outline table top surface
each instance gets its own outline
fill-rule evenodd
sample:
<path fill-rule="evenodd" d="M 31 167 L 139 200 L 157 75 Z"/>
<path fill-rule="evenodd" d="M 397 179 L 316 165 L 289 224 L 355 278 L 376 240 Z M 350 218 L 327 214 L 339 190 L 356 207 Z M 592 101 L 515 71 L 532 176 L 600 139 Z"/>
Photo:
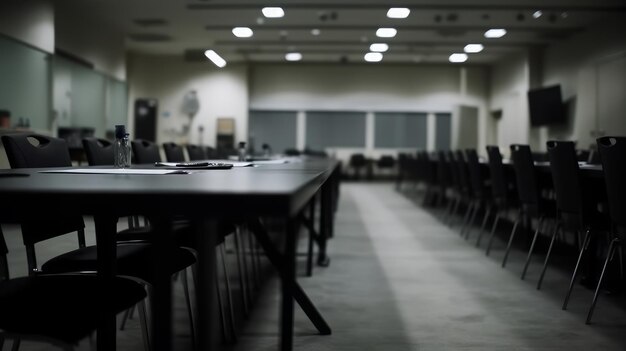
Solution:
<path fill-rule="evenodd" d="M 306 159 L 301 162 L 250 167 L 239 167 L 223 170 L 188 170 L 190 174 L 144 175 L 41 173 L 44 169 L 20 169 L 0 171 L 0 196 L 4 199 L 0 204 L 0 212 L 10 207 L 27 207 L 26 201 L 48 200 L 87 214 L 95 213 L 114 206 L 119 211 L 161 211 L 175 206 L 180 212 L 190 212 L 202 204 L 203 210 L 223 213 L 237 211 L 244 213 L 251 212 L 264 214 L 294 213 L 315 193 L 335 168 L 338 162 L 330 159 Z M 135 167 L 157 169 L 149 165 L 143 166 L 139 165 Z M 36 206 L 31 206 L 31 211 L 37 211 Z"/>

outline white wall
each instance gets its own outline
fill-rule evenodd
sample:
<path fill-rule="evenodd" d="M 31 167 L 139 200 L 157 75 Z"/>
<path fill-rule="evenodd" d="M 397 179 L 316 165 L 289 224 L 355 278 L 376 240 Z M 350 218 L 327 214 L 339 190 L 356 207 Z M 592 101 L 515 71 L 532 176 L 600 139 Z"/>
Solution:
<path fill-rule="evenodd" d="M 484 67 L 476 66 L 468 67 L 452 65 L 401 65 L 355 64 L 351 65 L 339 64 L 264 64 L 251 67 L 250 84 L 250 109 L 285 110 L 305 111 L 310 110 L 355 111 L 376 112 L 449 112 L 454 113 L 459 105 L 470 105 L 479 108 L 479 123 L 484 124 L 486 117 L 487 80 L 488 70 Z M 370 142 L 365 149 L 345 149 L 331 150 L 344 159 L 349 153 L 366 151 L 369 156 L 377 157 L 381 154 L 394 154 L 399 150 L 375 150 Z M 457 123 L 453 123 L 453 129 L 458 128 Z"/>
<path fill-rule="evenodd" d="M 93 64 L 95 70 L 120 80 L 126 80 L 126 65 L 124 37 L 122 32 L 114 30 L 112 26 L 98 18 L 96 14 L 71 8 L 71 4 L 58 0 L 54 5 L 59 9 L 56 13 L 55 30 L 56 46 L 64 51 L 76 56 Z"/>
<path fill-rule="evenodd" d="M 519 143 L 526 144 L 529 142 L 529 119 L 527 99 L 527 92 L 529 88 L 529 75 L 528 58 L 526 53 L 520 53 L 507 56 L 492 68 L 492 72 L 490 82 L 490 110 L 502 110 L 502 118 L 498 121 L 489 121 L 489 123 L 497 123 L 497 145 L 499 145 L 504 155 L 508 155 L 509 144 Z"/>
<path fill-rule="evenodd" d="M 602 110 L 602 106 L 598 106 L 598 87 L 607 86 L 621 86 L 622 104 L 626 99 L 626 92 L 623 87 L 626 81 L 626 74 L 606 75 L 598 76 L 598 69 L 608 62 L 626 57 L 626 15 L 620 19 L 605 20 L 603 24 L 551 47 L 545 52 L 543 85 L 561 84 L 564 101 L 571 101 L 571 107 L 570 124 L 565 128 L 550 128 L 547 138 L 553 138 L 577 140 L 580 147 L 587 147 L 595 144 L 596 136 L 591 134 L 596 129 L 602 129 L 609 133 L 614 132 L 602 126 L 605 117 L 626 127 L 626 114 L 606 116 L 599 116 L 597 112 Z"/>
<path fill-rule="evenodd" d="M 49 53 L 53 53 L 55 46 L 55 36 L 54 27 L 55 21 L 53 4 L 47 0 L 33 0 L 31 1 L 4 1 L 0 2 L 0 33 L 12 38 Z"/>
<path fill-rule="evenodd" d="M 157 143 L 170 142 L 200 144 L 200 137 L 205 145 L 214 146 L 216 141 L 216 128 L 217 118 L 235 118 L 236 142 L 247 140 L 248 124 L 248 81 L 246 65 L 228 65 L 220 70 L 209 62 L 190 63 L 177 56 L 156 56 L 130 55 L 128 62 L 129 104 L 129 125 L 131 136 L 134 129 L 133 120 L 133 105 L 136 98 L 154 98 L 158 100 L 157 135 Z M 185 94 L 194 89 L 200 101 L 200 111 L 191 119 L 182 112 L 182 105 Z M 190 125 L 189 133 L 183 133 L 182 125 Z M 201 136 L 198 130 L 199 126 L 204 128 Z"/>

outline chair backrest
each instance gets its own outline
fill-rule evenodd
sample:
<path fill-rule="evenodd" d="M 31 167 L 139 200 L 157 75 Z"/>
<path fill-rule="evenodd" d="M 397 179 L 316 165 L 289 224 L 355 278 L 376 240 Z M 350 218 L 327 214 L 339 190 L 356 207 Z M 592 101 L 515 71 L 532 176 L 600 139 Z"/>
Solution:
<path fill-rule="evenodd" d="M 475 196 L 481 198 L 485 195 L 485 191 L 484 187 L 485 181 L 484 177 L 479 160 L 477 152 L 475 149 L 466 149 L 465 154 L 466 160 L 469 173 L 470 183 L 472 190 Z"/>
<path fill-rule="evenodd" d="M 207 155 L 205 153 L 204 149 L 200 146 L 191 144 L 187 144 L 186 147 L 188 156 L 191 161 L 196 161 L 205 160 L 207 159 Z"/>
<path fill-rule="evenodd" d="M 131 141 L 132 150 L 135 161 L 135 163 L 140 164 L 153 164 L 156 162 L 161 162 L 161 158 L 158 145 L 150 141 L 145 140 L 141 139 L 136 139 Z"/>
<path fill-rule="evenodd" d="M 437 162 L 437 178 L 438 176 L 440 186 L 446 188 L 453 185 L 452 174 L 452 167 L 446 156 L 446 153 L 443 151 L 438 151 Z"/>
<path fill-rule="evenodd" d="M 537 184 L 537 177 L 534 165 L 533 156 L 529 145 L 514 144 L 510 146 L 511 152 L 511 158 L 513 163 L 513 167 L 515 171 L 518 196 L 521 203 L 527 205 L 539 205 L 539 196 Z"/>
<path fill-rule="evenodd" d="M 366 165 L 366 159 L 364 155 L 360 153 L 351 154 L 349 162 L 350 166 L 355 167 L 362 167 Z"/>
<path fill-rule="evenodd" d="M 492 191 L 492 195 L 495 199 L 502 200 L 506 200 L 508 196 L 508 190 L 507 181 L 502 160 L 502 156 L 498 146 L 486 146 L 488 156 L 488 160 L 491 185 Z"/>
<path fill-rule="evenodd" d="M 68 167 L 72 166 L 69 150 L 66 140 L 32 133 L 26 133 L 24 134 L 8 134 L 1 137 L 11 168 L 61 167 Z"/>
<path fill-rule="evenodd" d="M 210 146 L 206 146 L 205 149 L 206 154 L 206 158 L 210 159 L 214 159 L 218 158 L 217 150 L 214 148 Z"/>
<path fill-rule="evenodd" d="M 612 222 L 622 227 L 626 227 L 626 137 L 619 137 L 606 136 L 597 139 L 597 143 L 603 170 L 609 207 L 609 211 Z"/>
<path fill-rule="evenodd" d="M 560 212 L 564 212 L 570 214 L 578 214 L 582 216 L 582 194 L 579 176 L 579 170 L 576 151 L 574 142 L 570 141 L 548 141 L 547 146 L 554 189 L 555 188 L 557 208 Z"/>
<path fill-rule="evenodd" d="M 171 142 L 166 142 L 168 143 L 163 143 L 163 147 L 167 162 L 185 162 L 185 158 L 183 150 L 183 147 L 182 147 L 175 143 Z"/>
<path fill-rule="evenodd" d="M 98 138 L 83 138 L 82 141 L 88 163 L 91 166 L 114 165 L 114 160 L 113 143 L 109 140 Z"/>
<path fill-rule="evenodd" d="M 454 152 L 454 157 L 456 161 L 456 164 L 460 189 L 464 195 L 471 195 L 471 188 L 469 177 L 467 164 L 462 150 L 458 150 Z"/>
<path fill-rule="evenodd" d="M 35 134 L 13 134 L 1 136 L 11 168 L 63 167 L 72 166 L 66 140 Z M 27 256 L 30 273 L 36 266 L 34 245 L 39 242 L 75 231 L 79 231 L 79 245 L 83 247 L 84 239 L 83 230 L 85 226 L 82 216 L 69 214 L 61 218 L 49 219 L 30 218 L 27 222 L 21 223 L 23 241 L 27 251 Z M 61 204 L 39 203 L 32 206 L 57 206 Z"/>
<path fill-rule="evenodd" d="M 377 166 L 381 168 L 390 168 L 394 167 L 395 163 L 395 158 L 394 160 L 393 156 L 387 155 L 382 155 L 377 162 Z"/>

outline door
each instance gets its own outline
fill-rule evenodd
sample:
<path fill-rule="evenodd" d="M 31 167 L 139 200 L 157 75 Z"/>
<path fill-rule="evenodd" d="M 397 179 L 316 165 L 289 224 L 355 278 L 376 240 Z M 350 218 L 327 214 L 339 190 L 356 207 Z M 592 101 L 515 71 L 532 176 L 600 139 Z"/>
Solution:
<path fill-rule="evenodd" d="M 153 99 L 146 99 L 143 98 L 135 100 L 134 115 L 134 139 L 142 139 L 154 142 L 156 141 L 156 128 L 157 106 L 157 100 Z"/>

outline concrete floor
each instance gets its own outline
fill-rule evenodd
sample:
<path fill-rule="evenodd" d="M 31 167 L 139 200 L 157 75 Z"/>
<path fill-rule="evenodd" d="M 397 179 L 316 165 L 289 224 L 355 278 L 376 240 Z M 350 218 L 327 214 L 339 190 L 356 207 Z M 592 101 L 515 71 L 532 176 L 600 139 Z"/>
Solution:
<path fill-rule="evenodd" d="M 555 264 L 549 267 L 541 292 L 535 286 L 544 256 L 539 252 L 531 264 L 526 280 L 519 280 L 525 254 L 522 247 L 515 247 L 505 270 L 500 266 L 505 244 L 502 236 L 497 238 L 490 257 L 484 255 L 484 242 L 481 249 L 474 248 L 474 240 L 466 241 L 459 236 L 459 225 L 449 227 L 441 223 L 442 211 L 421 208 L 421 192 L 411 192 L 409 196 L 396 192 L 391 183 L 342 183 L 335 230 L 336 236 L 329 242 L 330 268 L 316 267 L 313 277 L 304 277 L 304 256 L 301 261 L 299 282 L 331 326 L 334 334 L 320 337 L 301 310 L 296 309 L 295 336 L 295 350 L 610 350 L 626 350 L 626 312 L 621 295 L 601 296 L 592 325 L 585 325 L 584 321 L 592 296 L 591 291 L 577 284 L 567 311 L 560 310 L 573 265 L 570 257 L 555 256 Z M 272 274 L 257 296 L 252 312 L 247 320 L 237 319 L 239 341 L 233 345 L 222 345 L 223 350 L 234 351 L 278 350 L 279 297 L 277 277 Z M 179 287 L 176 283 L 176 349 L 189 349 L 188 328 Z M 129 323 L 128 330 L 118 333 L 119 350 L 142 350 L 136 319 Z M 6 233 L 16 229 L 3 226 L 10 250 L 9 260 L 14 267 L 26 267 L 19 236 Z M 67 247 L 71 236 L 40 249 L 41 261 Z M 42 350 L 50 348 L 25 342 L 23 350 Z M 16 268 L 12 273 L 16 277 L 26 272 Z M 300 251 L 304 252 L 306 240 L 302 240 Z M 86 341 L 79 349 L 89 349 Z M 88 231 L 90 241 L 94 232 Z"/>

